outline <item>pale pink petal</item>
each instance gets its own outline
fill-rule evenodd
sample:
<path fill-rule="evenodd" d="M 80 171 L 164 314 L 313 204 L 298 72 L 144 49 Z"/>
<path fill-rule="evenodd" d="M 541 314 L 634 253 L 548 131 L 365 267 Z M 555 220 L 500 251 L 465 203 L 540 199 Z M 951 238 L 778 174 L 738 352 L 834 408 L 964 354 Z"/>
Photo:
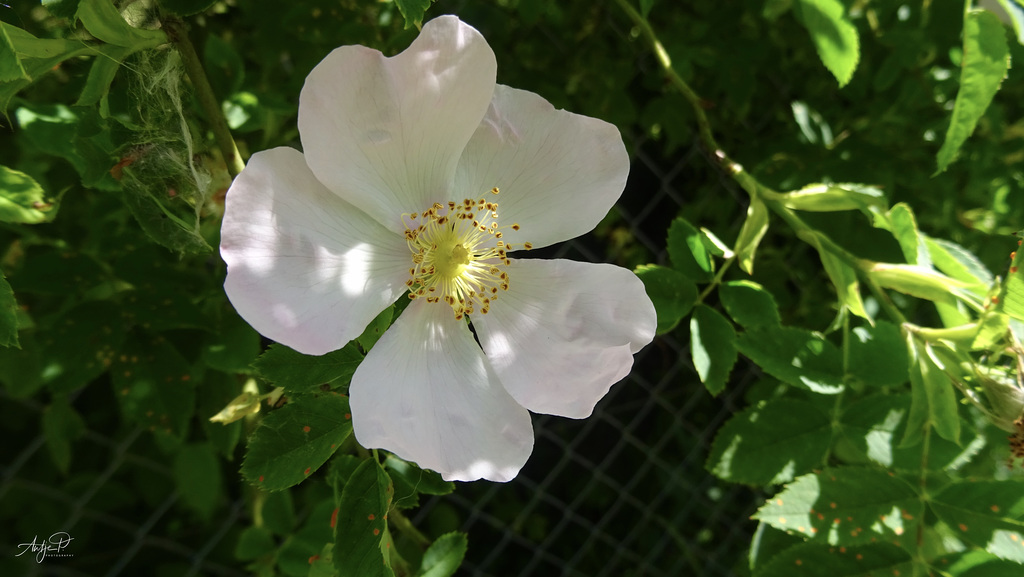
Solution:
<path fill-rule="evenodd" d="M 369 448 L 383 448 L 422 467 L 437 471 L 447 480 L 469 481 L 482 478 L 502 482 L 513 479 L 532 452 L 533 436 L 530 414 L 512 399 L 501 385 L 465 323 L 455 320 L 451 308 L 444 304 L 417 300 L 410 305 L 370 351 L 353 376 L 350 395 L 354 432 L 358 443 Z"/>
<path fill-rule="evenodd" d="M 498 85 L 487 113 L 463 154 L 458 166 L 457 187 L 466 197 L 475 198 L 497 186 L 501 193 L 493 199 L 499 203 L 500 224 L 518 223 L 521 228 L 518 232 L 505 229 L 505 240 L 518 247 L 527 242 L 539 247 L 570 239 L 592 230 L 612 207 L 623 191 L 629 168 L 629 159 L 620 134 L 615 126 L 600 120 L 556 109 L 544 99 L 533 93 Z"/>
<path fill-rule="evenodd" d="M 656 326 L 655 310 L 640 280 L 630 271 L 613 265 L 581 263 L 567 260 L 518 260 L 509 265 L 510 288 L 494 301 L 488 314 L 472 314 L 472 321 L 483 348 L 502 383 L 519 404 L 534 412 L 577 418 L 587 417 L 609 388 L 628 374 L 633 362 L 633 354 L 652 341 Z"/>
<path fill-rule="evenodd" d="M 393 230 L 404 231 L 400 214 L 424 211 L 434 203 L 455 199 L 452 187 L 458 158 L 487 110 L 495 85 L 496 63 L 493 53 L 480 33 L 452 16 L 441 16 L 425 24 L 418 37 L 406 51 L 388 59 L 379 52 L 362 46 L 344 46 L 333 51 L 309 74 L 300 95 L 298 125 L 304 151 L 311 169 L 327 187 Z"/>
<path fill-rule="evenodd" d="M 369 321 L 404 292 L 411 256 L 405 240 L 326 189 L 311 173 L 300 152 L 289 148 L 277 148 L 254 154 L 227 193 L 221 235 L 221 256 L 228 266 L 225 292 L 240 315 L 261 334 L 304 353 L 318 355 L 337 349 L 362 333 Z"/>

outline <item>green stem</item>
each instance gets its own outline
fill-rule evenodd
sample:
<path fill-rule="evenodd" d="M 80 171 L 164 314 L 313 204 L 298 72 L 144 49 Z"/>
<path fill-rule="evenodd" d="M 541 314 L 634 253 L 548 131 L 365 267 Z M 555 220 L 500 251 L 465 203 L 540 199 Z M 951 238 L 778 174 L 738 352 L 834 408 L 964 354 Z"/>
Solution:
<path fill-rule="evenodd" d="M 199 103 L 207 117 L 217 145 L 220 150 L 229 173 L 233 178 L 239 174 L 244 166 L 217 98 L 213 91 L 199 57 L 189 38 L 184 23 L 176 17 L 168 16 L 162 20 L 163 28 L 181 56 L 186 73 L 194 86 Z"/>

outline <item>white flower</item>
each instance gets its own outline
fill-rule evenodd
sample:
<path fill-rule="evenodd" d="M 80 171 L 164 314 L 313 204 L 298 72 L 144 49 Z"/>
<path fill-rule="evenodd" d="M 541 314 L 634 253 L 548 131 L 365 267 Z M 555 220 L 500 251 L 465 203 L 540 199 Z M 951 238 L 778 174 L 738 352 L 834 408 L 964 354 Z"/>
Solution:
<path fill-rule="evenodd" d="M 354 432 L 362 446 L 387 449 L 451 480 L 511 480 L 527 460 L 534 441 L 529 411 L 585 418 L 611 386 L 629 373 L 634 353 L 654 339 L 656 313 L 640 281 L 629 271 L 615 266 L 559 260 L 513 259 L 506 253 L 565 241 L 591 230 L 621 196 L 629 169 L 628 157 L 617 129 L 606 122 L 557 110 L 536 94 L 495 84 L 496 57 L 478 31 L 449 15 L 429 21 L 409 48 L 391 59 L 365 46 L 338 47 L 309 74 L 300 96 L 298 123 L 304 154 L 286 147 L 256 153 L 228 191 L 220 251 L 229 269 L 224 289 L 240 314 L 260 333 L 304 353 L 320 356 L 356 338 L 379 312 L 407 293 L 414 299 L 358 366 L 349 388 Z"/>

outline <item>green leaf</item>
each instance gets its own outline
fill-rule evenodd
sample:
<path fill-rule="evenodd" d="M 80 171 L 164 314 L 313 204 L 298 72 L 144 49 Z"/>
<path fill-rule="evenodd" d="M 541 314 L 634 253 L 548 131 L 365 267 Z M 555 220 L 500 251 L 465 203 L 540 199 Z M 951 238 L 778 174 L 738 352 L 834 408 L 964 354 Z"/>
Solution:
<path fill-rule="evenodd" d="M 725 481 L 760 485 L 790 482 L 796 476 L 822 466 L 831 442 L 831 425 L 829 417 L 812 404 L 805 401 L 783 398 L 750 407 L 732 417 L 719 431 L 713 443 L 706 468 Z"/>
<path fill-rule="evenodd" d="M 116 164 L 115 149 L 109 129 L 101 122 L 97 131 L 91 123 L 100 117 L 96 110 L 74 109 L 61 105 L 31 105 L 18 108 L 14 114 L 22 130 L 21 134 L 42 151 L 65 159 L 74 166 L 86 187 L 102 190 L 118 190 L 122 187 L 110 174 L 110 168 Z"/>
<path fill-rule="evenodd" d="M 261 375 L 276 386 L 280 386 L 293 393 L 319 392 L 322 385 L 329 385 L 333 388 L 346 388 L 363 356 L 352 342 L 341 349 L 319 356 L 305 355 L 280 344 L 274 344 L 256 360 L 253 366 Z"/>
<path fill-rule="evenodd" d="M 71 460 L 71 442 L 80 437 L 85 431 L 85 423 L 78 413 L 71 405 L 65 395 L 59 395 L 54 398 L 53 403 L 44 409 L 42 416 L 42 428 L 46 443 L 55 464 L 62 474 L 67 475 Z"/>
<path fill-rule="evenodd" d="M 808 541 L 840 546 L 850 546 L 880 541 L 900 543 L 903 539 L 917 539 L 917 528 L 923 517 L 923 505 L 915 489 L 905 481 L 882 469 L 845 467 L 805 475 L 786 486 L 785 490 L 768 500 L 753 517 L 769 524 L 778 529 L 800 533 Z"/>
<path fill-rule="evenodd" d="M 267 555 L 272 555 L 276 548 L 276 544 L 270 531 L 263 527 L 250 526 L 245 528 L 241 533 L 235 547 L 235 556 L 238 560 L 245 561 L 252 560 Z"/>
<path fill-rule="evenodd" d="M 249 439 L 241 471 L 248 482 L 266 491 L 277 491 L 298 484 L 318 469 L 336 451 L 352 432 L 348 398 L 333 392 L 319 396 L 302 396 L 292 399 L 282 407 L 267 415 Z"/>
<path fill-rule="evenodd" d="M 738 235 L 734 248 L 735 253 L 741 269 L 749 274 L 753 274 L 753 266 L 755 254 L 758 246 L 768 229 L 769 224 L 768 211 L 767 207 L 761 199 L 756 196 L 752 197 L 747 212 L 747 216 Z"/>
<path fill-rule="evenodd" d="M 414 26 L 419 29 L 422 25 L 423 19 L 433 0 L 394 0 L 405 21 L 404 29 L 408 30 Z"/>
<path fill-rule="evenodd" d="M 789 548 L 803 543 L 802 539 L 793 534 L 778 530 L 762 521 L 758 525 L 752 538 L 748 555 L 748 567 L 755 576 L 768 562 L 782 551 Z"/>
<path fill-rule="evenodd" d="M 5 277 L 2 270 L 0 270 L 0 346 L 20 348 L 18 329 L 19 324 L 18 319 L 18 305 L 11 287 Z"/>
<path fill-rule="evenodd" d="M 107 0 L 80 0 L 76 16 L 93 36 L 109 44 L 136 49 L 156 46 L 169 42 L 166 34 L 160 30 L 146 30 L 132 27 L 128 24 L 115 7 L 113 3 Z"/>
<path fill-rule="evenodd" d="M 441 536 L 431 544 L 424 554 L 417 577 L 450 577 L 455 574 L 462 562 L 468 547 L 468 541 L 466 533 L 452 532 Z"/>
<path fill-rule="evenodd" d="M 781 322 L 774 297 L 760 285 L 751 281 L 741 280 L 727 282 L 719 287 L 719 296 L 726 310 L 735 322 L 746 328 L 752 328 L 764 326 L 778 326 Z"/>
<path fill-rule="evenodd" d="M 177 15 L 183 17 L 191 16 L 204 11 L 216 3 L 216 0 L 160 0 L 160 6 L 166 11 Z"/>
<path fill-rule="evenodd" d="M 1024 563 L 1024 523 L 1020 520 L 1024 512 L 1024 482 L 1017 480 L 992 480 L 988 481 L 957 481 L 932 496 L 929 505 L 936 516 L 944 522 L 958 538 L 983 549 L 1002 559 Z"/>
<path fill-rule="evenodd" d="M 793 327 L 762 327 L 749 330 L 739 336 L 737 343 L 738 350 L 771 375 L 789 384 L 821 394 L 836 394 L 844 390 L 841 354 L 837 348 L 819 334 Z"/>
<path fill-rule="evenodd" d="M 197 513 L 205 521 L 210 521 L 222 493 L 222 483 L 220 465 L 212 447 L 207 443 L 191 443 L 183 445 L 174 460 L 173 471 L 178 492 L 184 504 Z"/>
<path fill-rule="evenodd" d="M 798 0 L 796 14 L 809 33 L 822 62 L 838 81 L 840 88 L 849 83 L 857 66 L 859 58 L 859 39 L 856 28 L 846 15 L 845 5 L 839 0 Z"/>
<path fill-rule="evenodd" d="M 882 387 L 901 385 L 909 379 L 908 367 L 909 362 L 904 341 L 899 327 L 888 322 L 880 320 L 874 325 L 855 327 L 851 332 L 848 343 L 849 351 L 848 370 L 851 375 L 867 386 Z"/>
<path fill-rule="evenodd" d="M 91 106 L 99 102 L 105 101 L 111 85 L 125 58 L 133 52 L 132 48 L 116 47 L 110 47 L 105 54 L 94 59 L 88 77 L 75 106 Z M 101 108 L 101 116 L 108 116 Z M 107 107 L 102 105 L 103 109 Z"/>
<path fill-rule="evenodd" d="M 917 265 L 928 268 L 932 266 L 929 252 L 922 236 L 919 232 L 915 217 L 910 207 L 904 203 L 898 203 L 890 209 L 889 215 L 892 225 L 892 233 L 899 244 L 907 263 L 911 265 Z"/>
<path fill-rule="evenodd" d="M 13 44 L 6 31 L 7 24 L 0 27 L 0 82 L 8 82 L 20 80 L 32 80 L 23 67 L 17 55 Z"/>
<path fill-rule="evenodd" d="M 804 237 L 817 250 L 824 269 L 835 289 L 839 303 L 854 314 L 871 321 L 865 309 L 861 295 L 856 270 L 845 261 L 826 248 L 824 241 L 824 235 L 816 231 Z"/>
<path fill-rule="evenodd" d="M 667 250 L 673 267 L 697 282 L 707 282 L 712 279 L 714 272 L 714 263 L 705 246 L 704 236 L 682 217 L 677 217 L 672 223 L 668 231 Z"/>
<path fill-rule="evenodd" d="M 46 193 L 38 183 L 25 173 L 0 166 L 0 221 L 16 223 L 35 224 L 51 221 L 57 215 L 58 202 L 52 198 L 48 199 Z"/>
<path fill-rule="evenodd" d="M 369 351 L 390 326 L 394 315 L 394 305 L 390 305 L 380 313 L 369 324 L 360 336 L 355 340 L 364 351 Z"/>
<path fill-rule="evenodd" d="M 212 248 L 197 230 L 179 219 L 161 203 L 150 189 L 125 186 L 123 197 L 125 205 L 145 233 L 155 242 L 177 252 L 189 254 L 202 254 L 212 252 Z M 131 169 L 125 167 L 124 171 L 127 175 L 132 173 Z"/>
<path fill-rule="evenodd" d="M 950 378 L 939 368 L 928 350 L 928 345 L 917 342 L 914 336 L 908 335 L 909 370 L 912 395 L 912 401 L 906 433 L 900 445 L 904 447 L 910 447 L 921 441 L 927 428 L 933 427 L 939 436 L 955 443 L 959 443 L 960 427 L 957 399 Z"/>
<path fill-rule="evenodd" d="M 941 567 L 946 574 L 955 577 L 1005 577 L 1018 574 L 1021 570 L 1020 565 L 1003 559 L 981 550 L 971 550 L 964 553 L 948 557 L 943 557 L 933 561 L 933 566 Z"/>
<path fill-rule="evenodd" d="M 194 413 L 196 395 L 189 364 L 173 346 L 162 336 L 134 330 L 110 364 L 112 386 L 123 412 L 127 418 L 153 430 L 159 430 L 173 436 L 182 437 L 187 433 L 190 421 Z"/>
<path fill-rule="evenodd" d="M 202 348 L 201 359 L 208 366 L 229 373 L 248 373 L 260 352 L 261 346 L 261 336 L 236 314 L 231 313 L 226 315 L 218 330 L 210 333 L 206 338 Z"/>
<path fill-rule="evenodd" d="M 1020 241 L 1018 241 L 1018 248 L 1013 255 L 1002 295 L 1000 297 L 1000 302 L 999 306 L 1004 313 L 1020 321 L 1024 321 L 1024 250 L 1019 249 Z"/>
<path fill-rule="evenodd" d="M 882 210 L 888 205 L 883 193 L 878 188 L 860 184 L 814 184 L 793 192 L 782 194 L 779 200 L 788 208 L 811 212 L 827 212 L 853 210 L 859 210 L 870 215 L 872 207 Z"/>
<path fill-rule="evenodd" d="M 722 392 L 727 384 L 729 375 L 737 360 L 736 333 L 729 321 L 718 312 L 704 305 L 697 305 L 690 322 L 691 342 L 691 353 L 694 366 L 706 388 L 713 396 Z"/>
<path fill-rule="evenodd" d="M 87 384 L 108 370 L 125 336 L 125 330 L 119 310 L 113 303 L 103 301 L 81 304 L 56 322 L 41 338 L 43 364 L 41 368 L 43 382 L 54 392 L 70 392 Z"/>
<path fill-rule="evenodd" d="M 437 472 L 421 469 L 415 465 L 393 455 L 388 455 L 384 463 L 395 485 L 395 503 L 405 505 L 401 502 L 410 498 L 415 498 L 415 493 L 423 493 L 433 495 L 445 495 L 454 491 L 454 484 L 444 480 Z"/>
<path fill-rule="evenodd" d="M 366 459 L 355 471 L 345 484 L 338 504 L 337 531 L 334 553 L 335 565 L 338 570 L 338 577 L 393 577 L 394 573 L 390 566 L 390 550 L 393 545 L 388 527 L 387 518 L 393 496 L 391 480 L 381 466 L 374 459 Z"/>
<path fill-rule="evenodd" d="M 963 56 L 961 64 L 960 87 L 944 142 L 937 155 L 937 174 L 943 172 L 953 161 L 962 145 L 973 132 L 979 120 L 983 115 L 998 91 L 1010 65 L 1009 50 L 1003 24 L 995 14 L 986 10 L 974 9 L 966 15 L 963 28 Z"/>
<path fill-rule="evenodd" d="M 888 543 L 878 543 L 870 545 L 838 548 L 833 546 L 813 543 L 806 543 L 789 548 L 774 557 L 756 577 L 856 577 L 914 575 L 914 567 L 910 554 L 902 548 Z"/>
<path fill-rule="evenodd" d="M 673 269 L 652 264 L 638 266 L 634 272 L 644 284 L 648 296 L 654 305 L 657 316 L 657 334 L 664 334 L 674 329 L 683 317 L 689 313 L 698 297 L 696 285 L 684 274 Z"/>
<path fill-rule="evenodd" d="M 975 287 L 984 294 L 994 281 L 993 275 L 977 257 L 960 245 L 948 240 L 937 238 L 933 238 L 922 235 L 924 237 L 930 260 L 937 269 L 950 277 Z"/>
<path fill-rule="evenodd" d="M 42 5 L 54 15 L 63 18 L 72 18 L 77 11 L 80 0 L 41 0 Z"/>

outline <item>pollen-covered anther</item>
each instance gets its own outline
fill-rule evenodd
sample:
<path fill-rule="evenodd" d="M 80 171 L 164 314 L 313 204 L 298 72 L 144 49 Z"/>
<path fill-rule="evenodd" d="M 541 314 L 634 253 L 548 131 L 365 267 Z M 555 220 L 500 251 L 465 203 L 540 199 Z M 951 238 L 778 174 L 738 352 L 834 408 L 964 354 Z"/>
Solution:
<path fill-rule="evenodd" d="M 509 274 L 503 269 L 512 263 L 506 254 L 513 248 L 502 240 L 503 229 L 520 230 L 518 222 L 507 226 L 500 225 L 499 204 L 482 198 L 465 199 L 460 202 L 435 203 L 423 212 L 401 215 L 406 229 L 404 235 L 411 252 L 412 267 L 409 271 L 410 277 L 406 282 L 410 299 L 424 297 L 428 303 L 444 302 L 451 307 L 457 321 L 476 312 L 487 315 L 500 290 L 508 291 L 510 285 Z M 489 191 L 496 196 L 501 191 L 496 187 Z"/>

